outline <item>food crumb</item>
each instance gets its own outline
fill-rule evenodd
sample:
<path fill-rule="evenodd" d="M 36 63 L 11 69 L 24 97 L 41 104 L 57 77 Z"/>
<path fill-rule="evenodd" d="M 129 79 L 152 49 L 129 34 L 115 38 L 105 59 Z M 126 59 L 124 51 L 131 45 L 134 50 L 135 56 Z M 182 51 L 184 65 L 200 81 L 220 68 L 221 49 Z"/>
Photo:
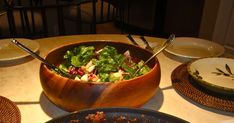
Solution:
<path fill-rule="evenodd" d="M 79 123 L 79 120 L 70 120 L 70 123 Z"/>
<path fill-rule="evenodd" d="M 95 121 L 105 120 L 105 116 L 104 112 L 98 112 L 100 111 L 96 112 L 96 114 L 88 114 L 85 118 L 86 120 L 90 120 Z"/>

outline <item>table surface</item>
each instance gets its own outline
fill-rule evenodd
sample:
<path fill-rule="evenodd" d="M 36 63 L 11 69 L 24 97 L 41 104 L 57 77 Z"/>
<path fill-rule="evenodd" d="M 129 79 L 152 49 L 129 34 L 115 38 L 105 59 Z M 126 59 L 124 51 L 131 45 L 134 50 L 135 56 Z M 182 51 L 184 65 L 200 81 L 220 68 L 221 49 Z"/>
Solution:
<path fill-rule="evenodd" d="M 15 102 L 20 110 L 21 114 L 21 119 L 22 123 L 40 123 L 45 122 L 51 119 L 68 113 L 51 103 L 44 94 L 40 82 L 39 75 L 39 71 L 40 61 L 29 56 L 12 62 L 4 63 L 0 63 L 0 95 L 5 97 Z M 190 100 L 187 98 L 178 94 L 172 86 L 171 78 L 171 72 L 178 66 L 187 60 L 167 55 L 164 51 L 157 56 L 160 63 L 161 69 L 161 78 L 160 85 L 154 97 L 151 99 L 144 105 L 140 108 L 145 108 L 154 110 L 169 114 L 183 119 L 193 123 L 210 122 L 214 123 L 234 121 L 234 113 L 226 112 L 208 108 Z M 66 36 L 46 38 L 34 40 L 40 44 L 39 54 L 44 57 L 50 50 L 56 47 L 64 44 L 83 41 L 98 40 L 104 40 L 130 42 L 125 35 L 74 35 L 72 36 Z M 145 38 L 150 42 L 154 42 L 161 43 L 165 41 L 165 39 L 150 37 Z M 136 36 L 133 38 L 138 39 L 138 37 Z"/>

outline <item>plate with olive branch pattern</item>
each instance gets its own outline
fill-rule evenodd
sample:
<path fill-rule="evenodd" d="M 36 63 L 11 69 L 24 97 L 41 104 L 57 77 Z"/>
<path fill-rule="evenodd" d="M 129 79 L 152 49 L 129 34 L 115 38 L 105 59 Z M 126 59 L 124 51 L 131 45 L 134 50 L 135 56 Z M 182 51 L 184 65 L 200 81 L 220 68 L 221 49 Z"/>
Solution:
<path fill-rule="evenodd" d="M 190 62 L 187 67 L 188 73 L 202 86 L 212 91 L 213 91 L 224 94 L 233 95 L 234 97 L 234 59 L 230 58 L 212 57 L 208 57 L 210 58 L 204 58 L 195 60 Z"/>

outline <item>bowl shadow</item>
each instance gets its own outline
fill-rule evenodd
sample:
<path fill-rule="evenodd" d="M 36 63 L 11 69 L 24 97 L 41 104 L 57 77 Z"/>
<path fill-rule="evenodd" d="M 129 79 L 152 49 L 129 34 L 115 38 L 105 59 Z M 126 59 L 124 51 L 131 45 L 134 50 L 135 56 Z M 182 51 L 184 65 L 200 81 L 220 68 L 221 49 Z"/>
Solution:
<path fill-rule="evenodd" d="M 42 109 L 49 117 L 53 118 L 65 115 L 69 113 L 69 112 L 66 111 L 60 108 L 53 103 L 48 99 L 44 93 L 43 91 L 40 96 L 40 105 Z"/>
<path fill-rule="evenodd" d="M 161 88 L 158 88 L 154 96 L 146 103 L 142 106 L 140 107 L 143 108 L 144 108 L 158 111 L 161 107 L 163 103 L 164 99 L 164 97 L 163 92 Z"/>

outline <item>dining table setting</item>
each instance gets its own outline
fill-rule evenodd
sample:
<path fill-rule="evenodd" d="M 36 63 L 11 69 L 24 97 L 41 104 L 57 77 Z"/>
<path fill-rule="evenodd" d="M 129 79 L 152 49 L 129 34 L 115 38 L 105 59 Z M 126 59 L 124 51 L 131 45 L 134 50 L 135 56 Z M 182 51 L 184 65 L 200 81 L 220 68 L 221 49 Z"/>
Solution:
<path fill-rule="evenodd" d="M 55 123 L 59 122 L 66 123 L 95 122 L 102 122 L 159 123 L 170 123 L 174 122 L 183 123 L 189 122 L 194 123 L 199 123 L 203 122 L 212 123 L 234 123 L 234 54 L 226 51 L 222 45 L 205 39 L 190 37 L 178 37 L 172 34 L 168 39 L 148 36 L 119 34 L 82 34 L 80 35 L 72 35 L 51 37 L 35 39 L 19 38 L 12 38 L 0 39 L 0 123 L 44 123 L 42 122 Z M 118 64 L 118 69 L 112 68 L 111 64 Z M 110 70 L 109 68 L 115 69 L 115 71 L 107 74 Z M 86 54 L 84 56 L 78 55 L 74 53 Z M 92 52 L 92 57 L 88 56 Z"/>

